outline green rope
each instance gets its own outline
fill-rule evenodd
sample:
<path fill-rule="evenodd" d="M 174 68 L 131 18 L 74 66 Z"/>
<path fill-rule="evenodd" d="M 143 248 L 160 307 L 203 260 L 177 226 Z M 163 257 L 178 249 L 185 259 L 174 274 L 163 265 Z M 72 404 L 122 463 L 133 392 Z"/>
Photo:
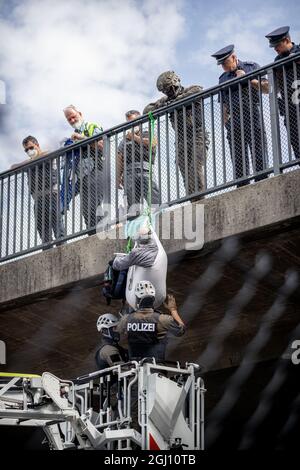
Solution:
<path fill-rule="evenodd" d="M 150 122 L 150 135 L 149 158 L 149 174 L 148 183 L 147 204 L 147 208 L 144 210 L 143 215 L 148 216 L 149 221 L 148 225 L 149 230 L 152 223 L 151 205 L 152 207 L 152 159 L 153 153 L 152 153 L 154 141 L 155 123 L 155 119 L 153 116 L 152 112 L 149 112 L 148 115 Z M 129 253 L 132 249 L 134 244 L 132 239 L 129 236 L 126 247 L 126 252 Z"/>
<path fill-rule="evenodd" d="M 133 241 L 129 236 L 127 241 L 126 248 L 126 252 L 127 254 L 130 253 L 133 247 Z"/>

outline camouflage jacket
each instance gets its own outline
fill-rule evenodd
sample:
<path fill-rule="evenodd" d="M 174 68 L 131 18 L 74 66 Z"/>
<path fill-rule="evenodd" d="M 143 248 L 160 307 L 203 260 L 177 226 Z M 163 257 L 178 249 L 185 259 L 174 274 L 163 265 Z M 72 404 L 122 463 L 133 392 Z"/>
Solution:
<path fill-rule="evenodd" d="M 173 128 L 178 135 L 180 140 L 183 135 L 184 119 L 186 119 L 187 133 L 187 140 L 193 140 L 193 128 L 195 125 L 196 138 L 203 135 L 203 130 L 202 117 L 204 112 L 203 105 L 203 101 L 199 99 L 194 101 L 194 106 L 190 104 L 185 105 L 186 113 L 184 113 L 184 106 L 179 106 L 176 111 L 172 110 L 169 114 L 170 120 Z M 182 87 L 181 91 L 175 99 L 169 99 L 166 95 L 153 103 L 148 104 L 145 108 L 143 112 L 145 114 L 171 104 L 200 92 L 203 91 L 203 87 L 197 85 L 193 85 L 188 87 Z M 205 136 L 207 142 L 209 141 L 207 132 L 206 131 Z"/>

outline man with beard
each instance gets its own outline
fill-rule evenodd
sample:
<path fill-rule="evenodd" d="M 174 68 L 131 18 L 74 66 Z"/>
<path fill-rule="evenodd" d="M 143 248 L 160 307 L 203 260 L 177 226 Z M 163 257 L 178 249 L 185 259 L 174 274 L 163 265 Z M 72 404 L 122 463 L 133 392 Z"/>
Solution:
<path fill-rule="evenodd" d="M 99 139 L 97 142 L 93 142 L 89 147 L 87 146 L 82 147 L 82 158 L 80 163 L 76 167 L 76 174 L 77 180 L 81 186 L 81 191 L 83 217 L 86 225 L 87 230 L 89 230 L 89 235 L 96 233 L 96 225 L 101 218 L 96 219 L 97 208 L 101 205 L 103 198 L 103 186 L 104 182 L 103 169 L 103 140 Z M 69 105 L 64 110 L 64 115 L 68 122 L 74 130 L 71 136 L 71 140 L 75 143 L 100 134 L 103 130 L 101 126 L 95 123 L 89 122 L 84 119 L 82 113 L 73 105 Z"/>

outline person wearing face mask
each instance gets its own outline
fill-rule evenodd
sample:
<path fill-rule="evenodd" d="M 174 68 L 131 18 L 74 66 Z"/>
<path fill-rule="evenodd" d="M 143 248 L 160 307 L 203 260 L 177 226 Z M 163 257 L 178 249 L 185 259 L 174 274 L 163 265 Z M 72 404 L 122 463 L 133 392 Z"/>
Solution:
<path fill-rule="evenodd" d="M 30 160 L 47 155 L 48 151 L 42 151 L 38 141 L 35 137 L 31 136 L 27 136 L 29 137 L 24 138 L 22 143 L 23 147 L 24 150 L 29 159 L 27 159 L 21 162 L 11 165 L 10 169 L 15 169 L 29 163 L 29 160 Z"/>
<path fill-rule="evenodd" d="M 292 62 L 284 66 L 285 67 L 286 89 L 282 68 L 279 68 L 275 70 L 278 89 L 279 94 L 278 101 L 280 115 L 284 117 L 284 124 L 287 130 L 288 136 L 288 140 L 293 150 L 296 159 L 300 159 L 299 131 L 300 123 L 298 118 L 297 120 L 297 106 L 299 109 L 299 104 L 293 102 L 293 96 L 298 88 L 293 87 L 293 83 L 297 80 L 300 80 L 300 59 L 295 62 L 295 68 Z M 277 55 L 274 61 L 276 61 L 300 52 L 300 45 L 298 45 L 293 42 L 289 33 L 290 29 L 290 26 L 283 26 L 266 35 L 266 37 L 269 41 L 269 46 L 275 49 Z"/>
<path fill-rule="evenodd" d="M 37 231 L 41 239 L 42 244 L 46 244 L 52 241 L 52 229 L 54 234 L 54 239 L 61 239 L 64 235 L 64 229 L 60 213 L 58 209 L 59 192 L 58 183 L 58 172 L 55 160 L 50 161 L 44 160 L 39 163 L 40 158 L 46 156 L 48 152 L 42 150 L 37 139 L 32 136 L 27 136 L 22 143 L 24 150 L 29 159 L 17 164 L 12 165 L 11 169 L 17 168 L 29 163 L 29 161 L 36 162 L 36 164 L 31 166 L 26 170 L 30 194 L 34 200 L 34 211 L 36 222 Z"/>
<path fill-rule="evenodd" d="M 152 153 L 152 168 L 150 168 L 149 156 L 150 142 L 150 138 L 148 130 L 143 130 L 140 125 L 137 125 L 126 133 L 125 139 L 121 141 L 118 147 L 117 174 L 117 184 L 119 189 L 124 189 L 124 193 L 127 199 L 128 213 L 136 216 L 139 211 L 139 206 L 143 199 L 147 200 L 149 185 L 149 178 L 150 170 L 152 173 L 156 152 L 156 142 L 154 141 L 151 151 Z M 152 194 L 151 201 L 154 205 L 159 204 L 159 191 L 156 182 L 152 179 Z M 140 112 L 136 110 L 129 110 L 125 115 L 127 123 L 133 121 L 141 116 Z"/>
<path fill-rule="evenodd" d="M 267 154 L 265 129 L 261 122 L 261 115 L 259 91 L 259 79 L 253 78 L 250 82 L 251 87 L 250 94 L 247 80 L 241 83 L 241 89 L 242 103 L 241 103 L 238 84 L 230 88 L 231 96 L 228 89 L 223 90 L 221 94 L 223 106 L 223 113 L 224 125 L 227 131 L 227 138 L 230 150 L 233 167 L 234 180 L 249 176 L 250 172 L 248 149 L 252 157 L 252 164 L 254 173 L 263 171 L 266 167 Z M 243 77 L 247 74 L 260 68 L 259 64 L 249 61 L 243 61 L 239 60 L 234 50 L 234 45 L 232 44 L 221 49 L 212 55 L 217 61 L 217 65 L 221 65 L 224 72 L 219 78 L 220 84 L 239 77 Z M 268 92 L 268 82 L 265 78 L 261 78 L 261 92 L 267 94 Z M 260 175 L 255 177 L 255 182 L 267 177 L 267 175 Z M 238 182 L 237 187 L 243 186 L 250 183 L 248 181 Z"/>
<path fill-rule="evenodd" d="M 100 216 L 96 217 L 97 208 L 101 208 L 103 197 L 103 186 L 104 182 L 103 169 L 103 140 L 99 139 L 88 147 L 83 145 L 82 150 L 82 155 L 81 164 L 77 165 L 76 170 L 76 176 L 81 189 L 82 207 L 84 221 L 86 225 L 86 229 L 89 230 L 89 235 L 96 234 L 96 225 L 103 218 Z M 71 136 L 71 141 L 74 143 L 79 142 L 91 137 L 101 134 L 103 130 L 102 126 L 95 123 L 84 120 L 82 113 L 73 105 L 69 105 L 63 111 L 66 119 L 74 131 Z"/>
<path fill-rule="evenodd" d="M 209 145 L 209 138 L 202 121 L 202 101 L 195 101 L 193 108 L 191 104 L 185 106 L 185 113 L 182 107 L 177 108 L 176 112 L 172 111 L 169 115 L 172 126 L 175 132 L 175 148 L 177 152 L 176 164 L 178 164 L 187 195 L 191 195 L 205 190 L 204 169 L 206 155 Z M 148 104 L 145 108 L 143 112 L 145 114 L 185 98 L 202 91 L 203 87 L 196 85 L 185 87 L 182 86 L 179 76 L 173 71 L 166 71 L 159 75 L 156 83 L 158 91 L 162 92 L 165 96 L 153 103 Z"/>

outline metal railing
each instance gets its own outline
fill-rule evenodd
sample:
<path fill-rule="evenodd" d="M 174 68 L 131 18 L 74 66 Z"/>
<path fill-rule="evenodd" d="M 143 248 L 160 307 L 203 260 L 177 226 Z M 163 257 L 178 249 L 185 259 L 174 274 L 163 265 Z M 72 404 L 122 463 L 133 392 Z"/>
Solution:
<path fill-rule="evenodd" d="M 44 372 L 42 376 L 19 374 L 0 375 L 0 426 L 16 426 L 30 424 L 43 429 L 47 437 L 51 449 L 56 450 L 72 449 L 87 450 L 151 450 L 151 438 L 154 433 L 161 450 L 179 449 L 184 448 L 188 450 L 204 450 L 204 396 L 206 392 L 203 379 L 199 375 L 199 366 L 192 363 L 157 364 L 152 357 L 139 362 L 134 361 L 113 366 L 80 377 L 73 381 L 60 379 L 48 372 Z"/>
<path fill-rule="evenodd" d="M 16 169 L 0 174 L 0 261 L 3 262 L 42 249 L 47 249 L 79 237 L 95 233 L 97 228 L 102 230 L 119 220 L 123 214 L 138 213 L 142 201 L 147 199 L 151 176 L 152 204 L 169 206 L 248 184 L 280 173 L 300 163 L 300 112 L 297 100 L 300 75 L 300 53 L 230 81 L 169 105 L 153 113 L 155 120 L 155 137 L 152 149 L 152 169 L 149 160 L 150 134 L 150 122 L 147 115 L 128 123 L 114 127 L 94 137 L 63 148 Z"/>

